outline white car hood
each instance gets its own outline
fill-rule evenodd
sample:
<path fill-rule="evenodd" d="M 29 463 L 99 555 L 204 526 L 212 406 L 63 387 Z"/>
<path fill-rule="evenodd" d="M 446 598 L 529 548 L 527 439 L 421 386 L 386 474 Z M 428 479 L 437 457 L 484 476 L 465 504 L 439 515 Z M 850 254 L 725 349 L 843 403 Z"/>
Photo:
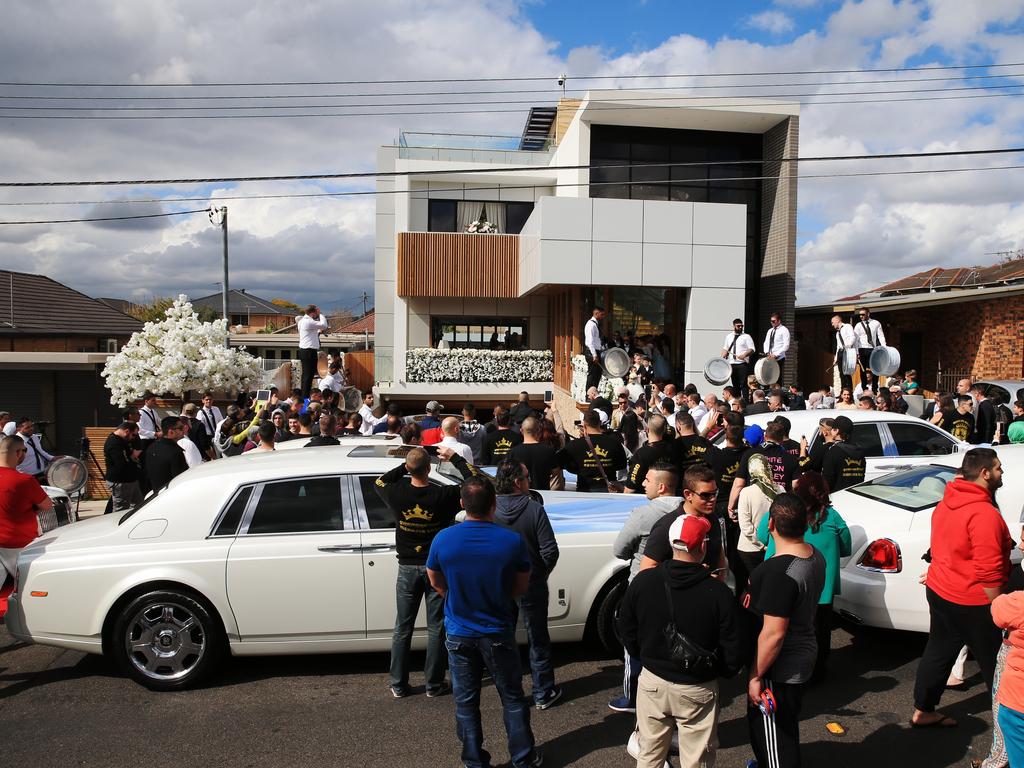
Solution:
<path fill-rule="evenodd" d="M 90 518 L 53 530 L 33 541 L 24 551 L 29 552 L 45 549 L 70 547 L 77 546 L 82 542 L 105 537 L 118 530 L 118 522 L 123 515 L 117 514 L 109 514 Z"/>

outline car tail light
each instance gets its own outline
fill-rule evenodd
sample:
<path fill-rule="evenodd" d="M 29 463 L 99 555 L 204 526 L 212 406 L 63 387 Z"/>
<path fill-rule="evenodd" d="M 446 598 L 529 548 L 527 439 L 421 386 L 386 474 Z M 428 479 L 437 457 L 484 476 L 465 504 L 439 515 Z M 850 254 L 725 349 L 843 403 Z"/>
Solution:
<path fill-rule="evenodd" d="M 898 573 L 902 571 L 902 558 L 900 549 L 897 543 L 891 539 L 881 538 L 873 541 L 868 545 L 857 564 L 858 567 L 869 571 L 883 573 Z"/>

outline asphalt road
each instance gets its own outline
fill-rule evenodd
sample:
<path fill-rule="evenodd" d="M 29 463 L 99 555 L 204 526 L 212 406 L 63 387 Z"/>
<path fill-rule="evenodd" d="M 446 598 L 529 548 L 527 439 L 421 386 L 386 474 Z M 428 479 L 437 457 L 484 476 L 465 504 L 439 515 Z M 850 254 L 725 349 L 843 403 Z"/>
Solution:
<path fill-rule="evenodd" d="M 0 753 L 4 764 L 35 768 L 81 766 L 216 765 L 224 768 L 258 766 L 459 766 L 451 696 L 428 700 L 419 688 L 407 699 L 393 700 L 386 690 L 386 654 L 231 659 L 208 688 L 172 694 L 154 694 L 117 674 L 102 658 L 41 646 L 20 646 L 0 627 Z M 803 724 L 804 764 L 812 767 L 963 766 L 988 751 L 990 719 L 987 696 L 972 661 L 967 691 L 946 693 L 941 708 L 961 721 L 953 730 L 911 730 L 907 724 L 911 709 L 913 677 L 925 637 L 904 633 L 860 629 L 835 631 L 828 683 L 812 689 L 805 702 Z M 605 705 L 621 683 L 621 664 L 584 645 L 556 645 L 557 676 L 566 693 L 562 702 L 547 711 L 533 713 L 534 730 L 548 766 L 632 766 L 623 746 L 632 727 L 631 715 L 614 713 Z M 724 685 L 718 766 L 743 766 L 749 757 L 741 682 L 734 680 Z M 497 695 L 488 687 L 483 696 L 485 736 L 496 765 L 508 765 Z M 832 736 L 824 726 L 835 720 L 847 729 L 846 736 Z M 422 655 L 414 655 L 414 664 L 422 665 Z"/>

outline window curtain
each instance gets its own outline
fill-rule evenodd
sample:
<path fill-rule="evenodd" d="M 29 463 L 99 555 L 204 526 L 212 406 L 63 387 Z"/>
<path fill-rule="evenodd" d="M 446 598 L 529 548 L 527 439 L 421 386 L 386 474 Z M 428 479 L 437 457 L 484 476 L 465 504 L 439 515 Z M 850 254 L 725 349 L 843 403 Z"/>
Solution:
<path fill-rule="evenodd" d="M 457 207 L 457 232 L 465 232 L 470 225 L 478 220 L 484 208 L 484 204 L 477 202 L 458 202 Z"/>
<path fill-rule="evenodd" d="M 489 202 L 484 204 L 485 216 L 486 220 L 495 225 L 497 228 L 498 233 L 506 233 L 506 207 L 504 203 L 498 202 Z"/>

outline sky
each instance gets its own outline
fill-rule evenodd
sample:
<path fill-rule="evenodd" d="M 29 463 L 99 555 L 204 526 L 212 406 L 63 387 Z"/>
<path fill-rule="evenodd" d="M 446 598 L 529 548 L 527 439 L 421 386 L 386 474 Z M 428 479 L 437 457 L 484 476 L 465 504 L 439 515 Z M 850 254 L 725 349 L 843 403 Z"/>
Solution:
<path fill-rule="evenodd" d="M 0 182 L 195 178 L 374 171 L 376 148 L 409 131 L 519 134 L 528 105 L 481 106 L 487 100 L 554 103 L 560 92 L 554 80 L 565 72 L 568 96 L 588 87 L 676 86 L 698 95 L 801 95 L 800 155 L 815 156 L 1024 147 L 1024 0 L 741 0 L 491 1 L 306 0 L 224 0 L 217 4 L 185 0 L 8 1 L 0 40 Z M 839 174 L 1024 165 L 1024 153 L 970 157 L 800 164 L 797 303 L 826 302 L 932 266 L 983 265 L 1024 246 L 1024 169 L 812 178 Z M 206 209 L 212 200 L 229 208 L 231 285 L 266 297 L 318 303 L 329 309 L 356 309 L 363 290 L 373 294 L 374 195 L 308 197 L 316 194 L 372 191 L 372 180 L 315 180 L 166 186 L 0 187 L 0 222 L 109 217 Z M 144 300 L 183 292 L 197 298 L 220 290 L 221 232 L 200 213 L 158 218 L 67 224 L 0 225 L 0 267 L 47 275 L 89 295 Z M 290 104 L 340 106 L 289 110 L 297 113 L 378 112 L 364 116 L 267 117 L 287 110 L 227 110 L 223 107 Z M 449 106 L 379 108 L 374 104 L 465 101 L 480 114 L 378 114 L 455 110 Z M 372 81 L 358 85 L 188 87 L 171 84 Z M 714 78 L 715 74 L 885 69 L 889 72 Z M 532 93 L 386 97 L 382 94 L 516 89 Z M 544 77 L 537 82 L 410 83 L 418 79 L 509 78 Z M 850 91 L 943 89 L 940 98 L 923 94 L 843 96 Z M 139 105 L 216 107 L 191 111 L 93 111 Z M 909 68 L 976 65 L 1021 64 L 993 69 L 905 71 Z M 56 115 L 84 117 L 159 114 L 160 119 L 55 119 Z M 222 97 L 285 94 L 308 98 L 261 101 Z M 110 98 L 157 95 L 166 98 L 144 102 Z M 86 87 L 86 83 L 128 83 L 133 87 Z M 224 119 L 224 114 L 259 114 L 258 118 Z M 225 199 L 239 195 L 265 195 L 263 199 Z M 183 120 L 182 114 L 222 117 Z M 185 95 L 217 98 L 172 100 Z"/>

